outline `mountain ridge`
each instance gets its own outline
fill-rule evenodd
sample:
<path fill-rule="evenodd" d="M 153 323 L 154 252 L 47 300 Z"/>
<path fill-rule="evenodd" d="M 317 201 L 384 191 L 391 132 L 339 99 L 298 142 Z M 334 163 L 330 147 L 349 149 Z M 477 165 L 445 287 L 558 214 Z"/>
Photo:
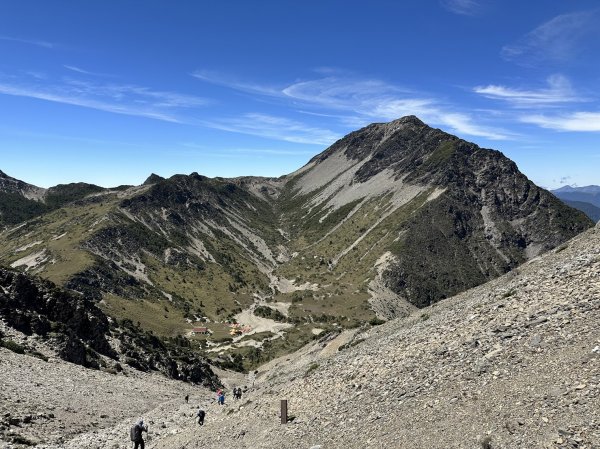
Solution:
<path fill-rule="evenodd" d="M 319 333 L 355 327 L 368 321 L 398 317 L 506 273 L 523 262 L 557 246 L 592 225 L 591 221 L 527 179 L 513 163 L 497 151 L 485 149 L 426 125 L 413 115 L 385 124 L 373 124 L 349 134 L 291 174 L 279 178 L 245 177 L 230 179 L 205 177 L 195 173 L 162 179 L 153 176 L 146 185 L 93 192 L 0 234 L 0 262 L 39 274 L 79 292 L 94 296 L 108 314 L 120 318 L 137 317 L 142 326 L 166 336 L 189 334 L 193 323 L 206 323 L 216 336 L 196 341 L 204 351 L 216 339 L 224 349 L 210 348 L 225 359 L 240 355 L 248 367 L 299 347 Z M 250 327 L 253 333 L 230 337 L 227 322 L 233 320 Z M 266 307 L 281 314 L 280 322 L 255 315 Z"/>

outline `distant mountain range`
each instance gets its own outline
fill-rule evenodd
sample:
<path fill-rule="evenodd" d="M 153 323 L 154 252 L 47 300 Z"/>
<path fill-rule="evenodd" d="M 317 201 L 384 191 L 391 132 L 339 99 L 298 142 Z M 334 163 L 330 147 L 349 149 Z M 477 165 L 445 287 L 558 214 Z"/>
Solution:
<path fill-rule="evenodd" d="M 596 222 L 600 221 L 600 186 L 591 185 L 589 186 L 579 187 L 565 186 L 552 191 L 552 193 L 569 205 L 584 212 L 589 217 Z"/>
<path fill-rule="evenodd" d="M 501 152 L 485 149 L 428 126 L 412 115 L 389 123 L 375 123 L 345 136 L 294 173 L 278 178 L 246 177 L 230 179 L 205 177 L 195 173 L 164 178 L 152 174 L 143 185 L 107 189 L 84 183 L 56 186 L 45 191 L 0 173 L 0 263 L 45 277 L 94 301 L 113 320 L 129 319 L 164 338 L 188 334 L 198 322 L 213 332 L 209 344 L 204 337 L 193 338 L 195 347 L 226 364 L 249 367 L 301 346 L 319 333 L 401 316 L 499 276 L 527 260 L 557 246 L 593 225 L 591 220 L 527 179 Z M 235 335 L 226 322 L 234 320 L 252 329 L 252 334 Z"/>

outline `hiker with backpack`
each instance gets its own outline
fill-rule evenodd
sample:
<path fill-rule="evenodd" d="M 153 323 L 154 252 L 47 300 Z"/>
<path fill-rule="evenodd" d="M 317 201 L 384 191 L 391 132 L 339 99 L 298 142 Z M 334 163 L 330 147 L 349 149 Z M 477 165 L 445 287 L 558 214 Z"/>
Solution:
<path fill-rule="evenodd" d="M 220 405 L 224 405 L 225 398 L 225 394 L 223 390 L 221 389 L 220 388 L 217 392 L 217 396 L 218 404 Z"/>
<path fill-rule="evenodd" d="M 198 411 L 196 415 L 198 419 L 198 424 L 203 427 L 205 415 L 205 411 L 201 408 L 199 407 Z"/>
<path fill-rule="evenodd" d="M 242 391 L 241 387 L 235 387 L 233 391 L 233 395 L 234 399 L 239 400 L 241 399 L 242 395 Z"/>
<path fill-rule="evenodd" d="M 141 420 L 135 425 L 131 427 L 130 432 L 130 438 L 133 443 L 134 441 L 134 449 L 145 449 L 145 443 L 143 439 L 142 433 L 144 432 L 148 433 L 148 426 L 144 424 L 143 420 L 139 419 Z"/>

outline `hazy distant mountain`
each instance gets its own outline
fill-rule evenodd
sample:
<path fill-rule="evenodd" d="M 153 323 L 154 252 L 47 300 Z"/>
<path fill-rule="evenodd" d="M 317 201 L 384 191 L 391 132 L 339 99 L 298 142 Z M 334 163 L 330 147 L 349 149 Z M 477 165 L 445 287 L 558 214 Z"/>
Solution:
<path fill-rule="evenodd" d="M 579 187 L 564 186 L 551 192 L 563 200 L 576 201 L 588 203 L 600 208 L 600 186 L 590 185 L 591 186 Z"/>
<path fill-rule="evenodd" d="M 600 186 L 592 185 L 580 187 L 573 186 L 567 185 L 552 191 L 555 193 L 557 192 L 560 193 L 566 193 L 575 192 L 592 194 L 596 194 L 596 195 L 600 194 Z"/>
<path fill-rule="evenodd" d="M 596 222 L 600 221 L 600 208 L 590 203 L 586 202 L 579 201 L 563 200 L 566 204 L 583 212 L 591 219 Z"/>
<path fill-rule="evenodd" d="M 188 332 L 195 321 L 203 321 L 230 352 L 242 354 L 246 367 L 298 347 L 324 330 L 352 327 L 370 320 L 402 315 L 504 274 L 521 263 L 564 242 L 593 224 L 587 217 L 529 181 L 510 160 L 497 151 L 485 149 L 428 126 L 412 115 L 389 123 L 373 124 L 344 137 L 292 174 L 279 178 L 246 177 L 231 179 L 178 175 L 165 179 L 153 175 L 141 186 L 109 190 L 82 183 L 62 195 L 69 200 L 26 222 L 20 228 L 0 233 L 0 260 L 5 264 L 31 271 L 97 300 L 108 316 L 131 319 L 159 335 L 172 336 Z M 225 321 L 233 319 L 258 330 L 256 335 L 241 336 L 231 345 Z M 223 359 L 223 363 L 239 363 L 240 359 Z M 277 320 L 259 321 L 260 316 Z"/>

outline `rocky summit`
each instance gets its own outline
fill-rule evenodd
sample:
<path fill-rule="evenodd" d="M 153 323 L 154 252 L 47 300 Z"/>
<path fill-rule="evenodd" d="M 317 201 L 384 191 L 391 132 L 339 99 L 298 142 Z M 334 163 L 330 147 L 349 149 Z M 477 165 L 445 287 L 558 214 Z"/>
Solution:
<path fill-rule="evenodd" d="M 505 274 L 521 264 L 561 244 L 593 225 L 591 219 L 530 182 L 503 153 L 483 148 L 428 126 L 412 115 L 392 122 L 372 124 L 343 138 L 295 172 L 280 178 L 208 178 L 196 173 L 165 178 L 153 174 L 141 185 L 107 189 L 83 183 L 64 185 L 40 190 L 2 174 L 0 187 L 13 214 L 2 213 L 4 229 L 0 234 L 0 261 L 7 266 L 41 276 L 86 297 L 116 322 L 129 321 L 161 338 L 185 338 L 193 350 L 223 366 L 247 370 L 301 347 L 317 336 L 400 317 Z M 207 330 L 193 334 L 193 327 Z"/>
<path fill-rule="evenodd" d="M 127 446 L 129 427 L 142 416 L 149 425 L 147 448 L 165 449 L 226 448 L 354 449 L 390 447 L 405 448 L 597 448 L 600 444 L 600 337 L 597 324 L 600 318 L 600 228 L 596 227 L 490 282 L 387 323 L 327 334 L 290 355 L 265 364 L 250 377 L 218 371 L 227 386 L 225 406 L 216 405 L 212 391 L 125 368 L 123 372 L 92 371 L 49 356 L 47 360 L 0 347 L 0 365 L 2 373 L 0 437 L 7 448 L 35 447 L 48 449 L 119 448 Z M 44 345 L 3 324 L 4 339 L 45 351 Z M 206 409 L 205 426 L 199 426 L 193 418 L 198 407 Z M 288 400 L 287 423 L 281 424 L 280 400 Z M 230 393 L 233 386 L 243 386 L 242 400 L 232 400 Z"/>

